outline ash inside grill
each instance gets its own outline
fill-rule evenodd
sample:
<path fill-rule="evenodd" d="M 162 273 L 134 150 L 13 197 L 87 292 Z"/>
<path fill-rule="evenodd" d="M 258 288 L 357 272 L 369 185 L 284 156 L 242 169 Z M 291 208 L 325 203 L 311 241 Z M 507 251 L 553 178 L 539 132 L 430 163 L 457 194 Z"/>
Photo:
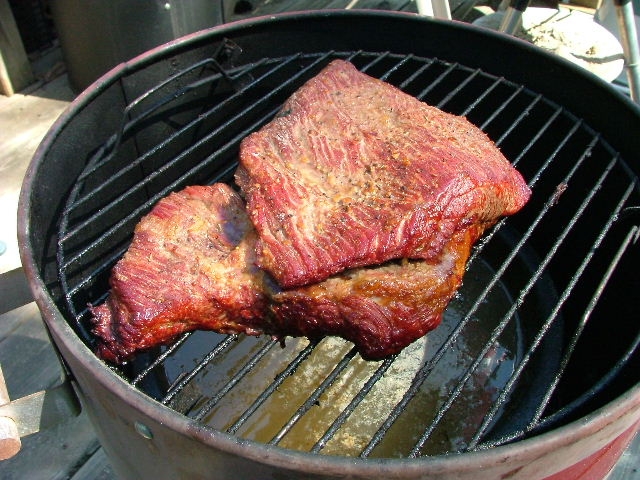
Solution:
<path fill-rule="evenodd" d="M 162 196 L 187 185 L 232 180 L 240 140 L 271 119 L 285 99 L 333 58 L 345 58 L 364 70 L 441 109 L 464 116 L 486 131 L 529 182 L 534 194 L 524 210 L 498 224 L 477 244 L 460 292 L 447 311 L 443 325 L 396 357 L 380 362 L 363 362 L 345 342 L 328 338 L 315 345 L 301 339 L 289 339 L 284 349 L 275 341 L 200 332 L 184 336 L 173 346 L 143 355 L 118 371 L 127 381 L 155 399 L 206 424 L 244 438 L 321 453 L 361 456 L 416 456 L 481 449 L 522 438 L 565 423 L 603 404 L 638 378 L 629 366 L 638 361 L 640 332 L 635 322 L 610 323 L 610 310 L 627 319 L 638 309 L 638 299 L 624 294 L 629 278 L 638 279 L 630 265 L 638 264 L 638 178 L 619 155 L 588 124 L 542 96 L 490 73 L 437 59 L 380 52 L 326 52 L 265 59 L 234 67 L 237 55 L 233 45 L 222 44 L 212 58 L 189 66 L 169 64 L 172 74 L 165 82 L 148 84 L 149 72 L 110 87 L 129 96 L 119 125 L 99 148 L 93 150 L 76 182 L 71 187 L 58 229 L 55 261 L 44 268 L 52 295 L 79 335 L 91 346 L 88 303 L 97 304 L 107 297 L 109 271 L 125 251 L 136 223 Z"/>

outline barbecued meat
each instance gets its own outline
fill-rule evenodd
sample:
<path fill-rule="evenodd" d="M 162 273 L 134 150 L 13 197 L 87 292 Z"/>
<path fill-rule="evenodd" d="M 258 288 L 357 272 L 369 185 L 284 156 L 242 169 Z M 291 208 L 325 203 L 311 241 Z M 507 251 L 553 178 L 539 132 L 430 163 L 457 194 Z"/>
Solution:
<path fill-rule="evenodd" d="M 530 192 L 522 178 L 484 133 L 464 118 L 448 114 L 424 103 L 386 83 L 363 74 L 348 62 L 336 60 L 292 95 L 274 120 L 242 141 L 240 156 L 241 164 L 235 178 L 247 200 L 249 215 L 258 232 L 258 260 L 260 267 L 270 272 L 282 287 L 289 288 L 320 281 L 347 268 L 380 263 L 394 258 L 437 259 L 455 234 L 474 225 L 490 224 L 500 216 L 515 213 L 528 200 Z"/>
<path fill-rule="evenodd" d="M 98 353 L 105 360 L 119 362 L 129 359 L 135 352 L 170 342 L 180 333 L 197 329 L 254 334 L 267 333 L 278 337 L 301 336 L 317 339 L 327 335 L 337 335 L 352 341 L 365 359 L 377 359 L 396 353 L 438 325 L 446 305 L 460 284 L 473 237 L 467 233 L 456 236 L 449 244 L 437 262 L 409 261 L 352 269 L 314 285 L 283 291 L 262 271 L 255 266 L 255 233 L 244 210 L 242 199 L 226 185 L 217 184 L 210 187 L 189 187 L 160 201 L 137 226 L 130 249 L 112 271 L 110 296 L 106 303 L 93 309 L 94 331 L 98 338 Z"/>
<path fill-rule="evenodd" d="M 105 304 L 92 309 L 100 356 L 116 363 L 128 359 L 137 351 L 167 343 L 183 332 L 196 329 L 316 338 L 334 334 L 352 340 L 364 358 L 377 359 L 397 352 L 439 324 L 444 309 L 460 284 L 472 243 L 501 216 L 514 213 L 529 199 L 530 191 L 519 174 L 480 130 L 465 120 L 422 103 L 387 84 L 360 73 L 347 62 L 335 61 L 295 93 L 285 104 L 277 118 L 242 142 L 236 180 L 244 199 L 228 186 L 191 187 L 162 199 L 138 225 L 130 249 L 112 272 L 110 296 Z"/>
<path fill-rule="evenodd" d="M 471 235 L 465 232 L 456 236 L 445 248 L 437 261 L 404 261 L 371 268 L 361 267 L 346 271 L 317 284 L 287 290 L 272 296 L 272 331 L 285 335 L 300 336 L 317 339 L 330 335 L 338 336 L 353 342 L 363 358 L 370 360 L 381 359 L 399 352 L 412 342 L 438 326 L 448 303 L 460 285 L 471 246 Z"/>
<path fill-rule="evenodd" d="M 110 361 L 119 362 L 130 358 L 134 352 L 169 342 L 182 332 L 198 329 L 255 334 L 261 331 L 258 322 L 265 308 L 263 288 L 265 274 L 255 266 L 253 248 L 255 231 L 248 220 L 243 200 L 227 185 L 217 184 L 211 187 L 193 186 L 162 199 L 136 227 L 133 240 L 123 259 L 114 267 L 110 279 L 110 295 L 105 303 L 91 310 L 94 316 L 94 332 L 99 339 L 98 350 L 101 357 Z"/>

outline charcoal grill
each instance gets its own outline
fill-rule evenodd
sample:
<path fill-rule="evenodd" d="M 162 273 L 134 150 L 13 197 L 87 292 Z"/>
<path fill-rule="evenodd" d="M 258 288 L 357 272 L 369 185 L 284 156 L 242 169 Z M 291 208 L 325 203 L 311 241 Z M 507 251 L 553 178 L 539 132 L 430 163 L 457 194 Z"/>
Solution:
<path fill-rule="evenodd" d="M 471 26 L 384 12 L 323 12 L 289 14 L 240 22 L 191 35 L 118 66 L 82 93 L 46 136 L 27 173 L 19 207 L 19 231 L 23 263 L 42 314 L 115 470 L 124 477 L 293 478 L 534 478 L 579 478 L 578 462 L 605 475 L 640 422 L 638 291 L 639 163 L 640 141 L 631 133 L 640 126 L 640 112 L 630 101 L 574 66 L 515 39 Z M 443 325 L 395 357 L 378 362 L 363 362 L 347 342 L 329 338 L 313 344 L 304 339 L 287 339 L 284 346 L 272 339 L 199 332 L 185 334 L 170 346 L 146 352 L 125 366 L 107 365 L 93 355 L 88 306 L 106 300 L 109 271 L 126 250 L 136 223 L 160 198 L 187 185 L 232 182 L 240 139 L 269 121 L 290 94 L 335 57 L 349 60 L 362 70 L 448 112 L 464 116 L 484 130 L 523 174 L 534 192 L 529 203 L 520 213 L 500 222 L 474 247 L 463 286 L 447 311 Z"/>

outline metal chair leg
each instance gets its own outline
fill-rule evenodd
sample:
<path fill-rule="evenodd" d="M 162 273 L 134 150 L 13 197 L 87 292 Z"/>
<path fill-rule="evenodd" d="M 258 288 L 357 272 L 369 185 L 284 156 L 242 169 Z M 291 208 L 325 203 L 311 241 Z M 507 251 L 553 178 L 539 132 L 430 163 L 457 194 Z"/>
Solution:
<path fill-rule="evenodd" d="M 638 68 L 640 57 L 633 5 L 631 0 L 614 0 L 614 4 L 620 33 L 620 39 L 625 59 L 625 65 L 631 97 L 634 102 L 640 103 L 640 72 Z"/>
<path fill-rule="evenodd" d="M 529 0 L 511 0 L 505 12 L 501 23 L 499 27 L 499 31 L 512 35 L 516 33 L 521 24 L 522 13 L 525 11 L 529 4 Z"/>
<path fill-rule="evenodd" d="M 417 9 L 419 14 L 432 17 L 450 20 L 452 19 L 450 8 L 448 0 L 416 0 Z"/>

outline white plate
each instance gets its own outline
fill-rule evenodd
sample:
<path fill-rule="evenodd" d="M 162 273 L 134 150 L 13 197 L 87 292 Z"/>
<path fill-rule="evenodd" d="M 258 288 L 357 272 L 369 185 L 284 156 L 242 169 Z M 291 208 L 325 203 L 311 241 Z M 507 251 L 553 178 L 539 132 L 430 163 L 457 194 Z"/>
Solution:
<path fill-rule="evenodd" d="M 554 53 L 588 70 L 606 81 L 611 82 L 620 75 L 624 67 L 623 49 L 616 37 L 606 29 L 594 21 L 592 16 L 583 12 L 563 8 L 557 9 L 530 7 L 522 14 L 522 26 L 514 35 L 539 47 Z M 473 23 L 480 26 L 497 30 L 503 18 L 503 12 L 497 12 L 477 19 Z"/>

